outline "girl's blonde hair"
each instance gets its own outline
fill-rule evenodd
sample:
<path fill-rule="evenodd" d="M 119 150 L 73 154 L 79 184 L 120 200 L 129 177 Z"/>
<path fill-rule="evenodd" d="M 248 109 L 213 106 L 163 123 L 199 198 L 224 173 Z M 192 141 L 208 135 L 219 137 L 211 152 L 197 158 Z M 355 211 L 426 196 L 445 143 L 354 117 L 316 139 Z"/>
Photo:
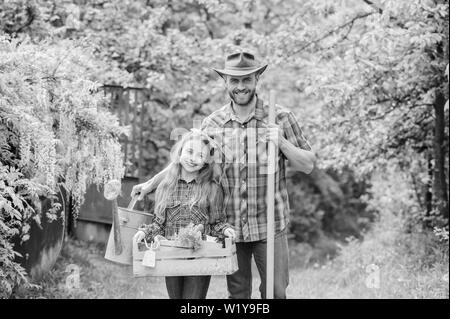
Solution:
<path fill-rule="evenodd" d="M 180 177 L 182 167 L 180 163 L 180 157 L 184 146 L 188 141 L 199 139 L 202 143 L 208 147 L 208 156 L 203 167 L 198 171 L 197 182 L 193 188 L 193 195 L 189 203 L 190 208 L 195 205 L 217 209 L 221 209 L 223 198 L 223 192 L 219 185 L 221 174 L 220 166 L 213 160 L 214 152 L 219 150 L 216 145 L 207 134 L 199 130 L 191 130 L 182 136 L 181 140 L 174 145 L 174 150 L 171 154 L 172 163 L 166 175 L 157 188 L 155 195 L 155 215 L 163 215 L 167 205 L 169 197 L 175 192 L 178 181 Z M 210 222 L 212 222 L 211 217 L 210 215 Z"/>

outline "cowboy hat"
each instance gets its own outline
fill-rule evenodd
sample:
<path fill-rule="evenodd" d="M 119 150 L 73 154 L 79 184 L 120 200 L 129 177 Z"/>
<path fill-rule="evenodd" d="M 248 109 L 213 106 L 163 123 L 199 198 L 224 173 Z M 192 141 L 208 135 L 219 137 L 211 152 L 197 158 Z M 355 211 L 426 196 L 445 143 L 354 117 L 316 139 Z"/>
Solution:
<path fill-rule="evenodd" d="M 225 62 L 225 69 L 217 69 L 213 68 L 213 70 L 219 74 L 224 79 L 224 75 L 237 76 L 242 76 L 250 74 L 257 72 L 260 74 L 264 72 L 268 64 L 261 66 L 257 63 L 253 54 L 246 52 L 239 52 L 228 55 Z"/>

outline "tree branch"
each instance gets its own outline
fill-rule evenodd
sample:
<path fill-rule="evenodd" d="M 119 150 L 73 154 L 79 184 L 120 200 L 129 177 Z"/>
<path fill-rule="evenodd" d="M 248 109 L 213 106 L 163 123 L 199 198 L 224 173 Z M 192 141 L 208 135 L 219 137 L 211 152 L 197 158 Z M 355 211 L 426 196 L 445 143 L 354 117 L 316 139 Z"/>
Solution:
<path fill-rule="evenodd" d="M 377 116 L 371 118 L 367 118 L 367 120 L 372 121 L 382 119 L 387 115 L 397 109 L 399 107 L 397 107 L 400 101 L 397 101 L 397 103 L 385 112 Z M 414 104 L 410 106 L 409 107 L 410 110 L 416 107 L 423 106 L 432 106 L 432 104 L 423 103 L 421 104 Z"/>
<path fill-rule="evenodd" d="M 373 2 L 369 0 L 363 0 L 363 2 L 364 2 L 378 11 L 379 14 L 382 14 L 383 13 L 383 9 L 379 7 Z"/>
<path fill-rule="evenodd" d="M 338 40 L 330 46 L 322 49 L 327 50 L 328 50 L 332 49 L 336 47 L 338 43 L 344 40 L 348 39 L 348 36 L 352 30 L 354 25 L 354 21 L 352 21 L 346 33 Z"/>
<path fill-rule="evenodd" d="M 358 15 L 354 17 L 350 20 L 341 25 L 338 26 L 316 39 L 311 41 L 304 45 L 298 50 L 294 52 L 293 53 L 293 54 L 297 54 L 303 51 L 309 47 L 314 44 L 316 44 L 340 30 L 348 26 L 353 24 L 356 20 L 363 19 L 369 16 L 378 13 L 373 11 L 372 12 L 368 12 L 363 14 Z"/>
<path fill-rule="evenodd" d="M 206 20 L 204 24 L 208 31 L 208 33 L 211 39 L 213 39 L 215 38 L 214 33 L 210 26 L 208 24 L 211 18 L 211 16 L 209 12 L 206 7 L 202 5 L 201 8 L 201 9 L 205 14 Z"/>

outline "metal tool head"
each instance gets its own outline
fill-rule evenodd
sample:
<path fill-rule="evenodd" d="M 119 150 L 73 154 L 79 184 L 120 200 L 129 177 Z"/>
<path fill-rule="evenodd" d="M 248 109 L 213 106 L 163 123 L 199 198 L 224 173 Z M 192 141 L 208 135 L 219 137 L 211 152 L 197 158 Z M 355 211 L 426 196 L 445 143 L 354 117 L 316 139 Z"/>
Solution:
<path fill-rule="evenodd" d="M 121 183 L 119 180 L 113 179 L 115 180 L 111 180 L 105 184 L 104 189 L 104 197 L 108 200 L 113 200 L 117 198 L 120 195 L 121 191 Z"/>

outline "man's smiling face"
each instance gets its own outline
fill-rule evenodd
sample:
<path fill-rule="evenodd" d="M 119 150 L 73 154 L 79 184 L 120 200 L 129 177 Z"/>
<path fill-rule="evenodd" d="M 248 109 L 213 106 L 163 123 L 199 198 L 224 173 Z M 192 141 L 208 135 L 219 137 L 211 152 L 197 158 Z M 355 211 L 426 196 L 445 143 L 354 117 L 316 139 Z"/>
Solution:
<path fill-rule="evenodd" d="M 255 94 L 258 77 L 255 73 L 243 76 L 233 76 L 227 75 L 225 80 L 228 92 L 232 100 L 237 104 L 243 106 L 247 105 L 252 99 Z"/>

